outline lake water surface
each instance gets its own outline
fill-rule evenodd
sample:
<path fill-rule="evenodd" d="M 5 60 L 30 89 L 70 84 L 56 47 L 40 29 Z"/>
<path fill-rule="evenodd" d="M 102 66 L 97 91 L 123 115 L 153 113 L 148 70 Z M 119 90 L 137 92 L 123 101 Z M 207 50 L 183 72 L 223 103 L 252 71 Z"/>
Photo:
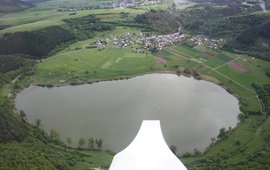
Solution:
<path fill-rule="evenodd" d="M 140 76 L 126 80 L 101 82 L 89 85 L 67 86 L 62 87 L 46 88 L 31 86 L 18 94 L 16 98 L 16 106 L 18 110 L 23 110 L 27 113 L 27 118 L 30 122 L 34 122 L 38 118 L 42 120 L 43 128 L 48 131 L 53 128 L 59 132 L 61 138 L 64 142 L 67 137 L 72 137 L 74 146 L 77 146 L 79 137 L 89 137 L 102 138 L 104 141 L 104 148 L 113 150 L 117 152 L 125 148 L 133 139 L 139 130 L 142 120 L 148 120 L 157 119 L 161 121 L 162 130 L 168 145 L 173 144 L 177 146 L 179 153 L 190 152 L 195 148 L 202 150 L 210 144 L 210 138 L 217 136 L 220 128 L 225 127 L 234 127 L 237 123 L 237 115 L 240 113 L 237 99 L 228 93 L 222 88 L 212 83 L 205 81 L 199 81 L 194 79 L 172 74 L 147 74 L 149 75 Z"/>

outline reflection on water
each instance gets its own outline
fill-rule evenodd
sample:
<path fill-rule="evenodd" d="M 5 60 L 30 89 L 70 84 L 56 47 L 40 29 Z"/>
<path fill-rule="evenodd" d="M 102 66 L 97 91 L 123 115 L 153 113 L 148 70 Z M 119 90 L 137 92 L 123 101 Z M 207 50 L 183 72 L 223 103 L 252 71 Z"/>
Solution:
<path fill-rule="evenodd" d="M 44 129 L 48 131 L 52 128 L 56 129 L 64 141 L 68 136 L 72 137 L 74 145 L 77 145 L 79 137 L 90 137 L 103 138 L 104 142 L 104 147 L 115 151 L 119 151 L 125 148 L 134 138 L 140 126 L 142 120 L 155 119 L 161 120 L 162 129 L 167 143 L 176 145 L 180 153 L 191 151 L 195 148 L 203 149 L 209 145 L 211 137 L 216 137 L 221 127 L 234 127 L 237 122 L 237 116 L 239 112 L 238 102 L 236 98 L 217 85 L 204 81 L 193 80 L 193 78 L 181 77 L 171 74 L 151 74 L 137 77 L 127 80 L 103 82 L 87 85 L 56 87 L 50 89 L 32 86 L 24 90 L 17 95 L 16 102 L 17 109 L 25 111 L 30 122 L 34 122 L 38 118 L 42 120 Z"/>

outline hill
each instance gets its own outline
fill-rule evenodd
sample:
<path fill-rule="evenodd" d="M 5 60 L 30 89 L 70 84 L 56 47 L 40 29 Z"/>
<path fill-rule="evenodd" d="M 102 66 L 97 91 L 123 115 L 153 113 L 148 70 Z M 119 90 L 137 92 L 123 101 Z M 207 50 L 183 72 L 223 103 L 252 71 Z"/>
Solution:
<path fill-rule="evenodd" d="M 74 36 L 70 33 L 64 29 L 58 26 L 54 26 L 52 27 L 44 28 L 44 29 L 31 32 L 18 32 L 10 34 L 6 34 L 2 37 L 0 39 L 0 53 L 1 55 L 12 54 L 25 54 L 33 56 L 33 58 L 41 58 L 45 56 L 58 45 L 62 44 L 63 43 L 68 42 L 74 39 Z"/>
<path fill-rule="evenodd" d="M 20 11 L 28 8 L 32 5 L 26 2 L 24 2 L 20 0 L 1 0 L 0 3 L 0 13 L 4 13 L 13 12 Z"/>

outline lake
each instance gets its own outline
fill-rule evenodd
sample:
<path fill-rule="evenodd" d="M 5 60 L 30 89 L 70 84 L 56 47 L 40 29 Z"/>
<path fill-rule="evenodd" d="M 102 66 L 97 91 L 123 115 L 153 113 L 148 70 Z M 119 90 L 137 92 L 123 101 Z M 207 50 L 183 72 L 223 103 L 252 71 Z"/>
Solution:
<path fill-rule="evenodd" d="M 217 85 L 209 82 L 172 74 L 149 74 L 125 80 L 110 81 L 74 86 L 69 86 L 46 88 L 35 86 L 31 86 L 25 89 L 18 94 L 15 100 L 17 110 L 25 110 L 29 122 L 33 122 L 38 118 L 42 120 L 43 128 L 49 132 L 52 128 L 58 131 L 63 142 L 68 137 L 72 137 L 73 145 L 77 147 L 79 138 L 83 137 L 87 138 L 91 137 L 103 139 L 104 143 L 103 147 L 117 152 L 125 148 L 134 138 L 140 127 L 142 120 L 160 120 L 163 133 L 168 145 L 175 145 L 178 149 L 178 153 L 192 152 L 194 148 L 202 150 L 206 148 L 211 142 L 211 137 L 216 137 L 221 127 L 235 127 L 238 121 L 237 117 L 240 112 L 238 102 L 236 98 Z"/>

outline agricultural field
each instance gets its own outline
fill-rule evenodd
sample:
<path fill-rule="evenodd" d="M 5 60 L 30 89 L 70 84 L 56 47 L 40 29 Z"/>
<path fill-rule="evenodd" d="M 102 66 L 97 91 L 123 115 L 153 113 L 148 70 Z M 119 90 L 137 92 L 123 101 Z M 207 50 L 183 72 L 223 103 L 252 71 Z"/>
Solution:
<path fill-rule="evenodd" d="M 83 49 L 61 53 L 58 54 L 48 59 L 44 60 L 39 64 L 37 66 L 37 72 L 35 76 L 35 82 L 40 83 L 50 82 L 53 83 L 58 80 L 62 80 L 69 81 L 76 78 L 93 79 L 91 80 L 99 79 L 114 78 L 124 76 L 134 75 L 139 74 L 144 72 L 148 72 L 155 67 L 155 58 L 149 54 L 145 53 L 133 53 L 131 48 L 124 49 L 108 48 L 103 50 L 93 49 Z"/>
<path fill-rule="evenodd" d="M 21 31 L 30 31 L 40 29 L 51 26 L 60 25 L 64 24 L 63 20 L 66 19 L 77 18 L 85 16 L 92 14 L 103 14 L 105 13 L 118 14 L 121 12 L 129 13 L 129 15 L 134 16 L 138 14 L 146 12 L 149 9 L 129 9 L 131 8 L 123 9 L 99 9 L 85 10 L 77 11 L 75 15 L 70 15 L 69 16 L 70 12 L 57 12 L 57 9 L 65 4 L 64 6 L 83 6 L 84 4 L 91 5 L 95 5 L 96 3 L 107 2 L 105 1 L 87 1 L 83 0 L 78 3 L 74 4 L 74 2 L 70 1 L 56 0 L 58 1 L 49 1 L 44 3 L 40 3 L 36 6 L 27 10 L 21 11 L 16 13 L 0 14 L 0 25 L 8 26 L 8 27 L 0 31 L 0 35 L 2 34 Z M 119 20 L 119 16 L 115 19 Z"/>

